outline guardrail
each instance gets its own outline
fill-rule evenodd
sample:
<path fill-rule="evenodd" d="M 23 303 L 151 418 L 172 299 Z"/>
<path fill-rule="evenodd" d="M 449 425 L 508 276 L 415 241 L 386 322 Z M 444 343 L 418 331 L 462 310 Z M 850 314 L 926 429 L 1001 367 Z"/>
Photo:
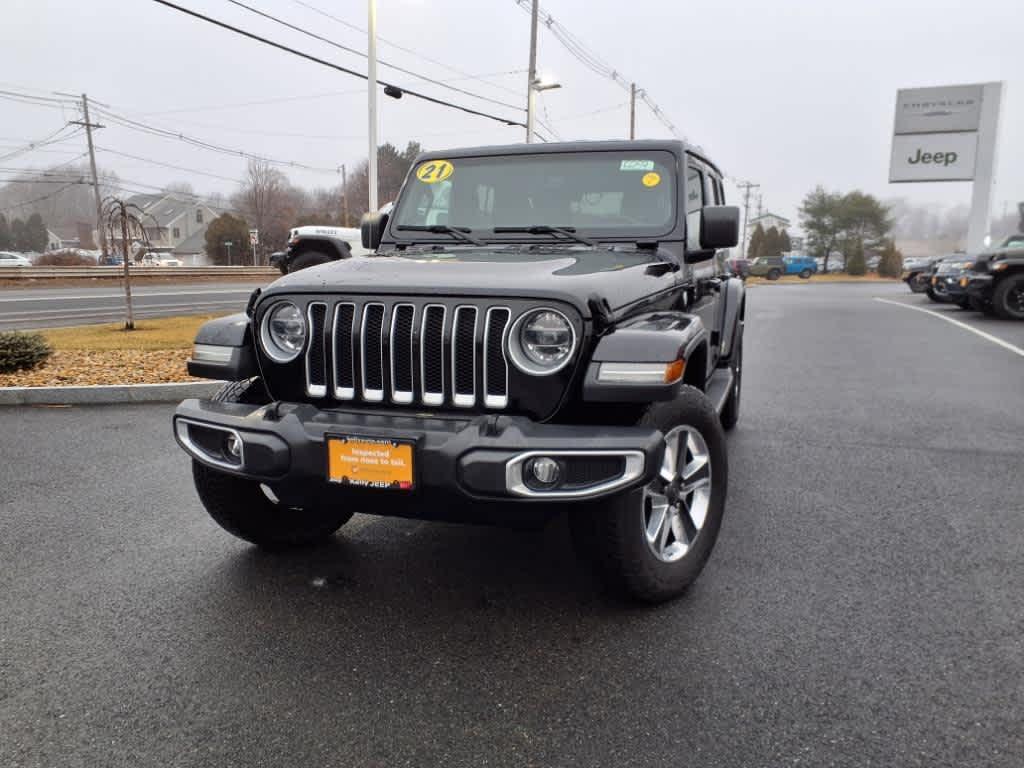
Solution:
<path fill-rule="evenodd" d="M 270 267 L 232 266 L 182 266 L 176 267 L 132 266 L 129 271 L 133 277 L 171 277 L 271 278 L 281 275 L 278 269 Z M 77 267 L 35 266 L 33 267 L 8 267 L 0 268 L 0 280 L 69 279 L 95 278 L 100 279 L 118 279 L 123 277 L 123 266 L 89 266 Z"/>

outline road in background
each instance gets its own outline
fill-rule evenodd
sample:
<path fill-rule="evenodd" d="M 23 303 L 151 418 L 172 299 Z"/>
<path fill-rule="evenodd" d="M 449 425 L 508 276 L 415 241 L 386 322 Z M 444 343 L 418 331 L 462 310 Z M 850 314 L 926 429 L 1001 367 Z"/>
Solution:
<path fill-rule="evenodd" d="M 102 287 L 42 288 L 0 290 L 0 330 L 41 328 L 115 322 L 124 318 L 124 294 L 120 287 L 115 284 Z M 132 286 L 134 314 L 136 318 L 159 317 L 240 311 L 244 310 L 249 296 L 260 282 L 248 281 L 148 285 Z"/>
<path fill-rule="evenodd" d="M 760 286 L 749 293 L 743 415 L 729 442 L 729 503 L 719 542 L 702 577 L 682 599 L 655 608 L 626 605 L 609 598 L 573 558 L 564 523 L 538 534 L 357 516 L 327 546 L 285 554 L 261 553 L 216 528 L 199 506 L 186 458 L 170 439 L 170 406 L 3 410 L 0 473 L 0 765 L 563 766 L 939 766 L 1014 768 L 1024 765 L 1024 651 L 1024 516 L 1022 358 L 930 315 L 874 301 L 878 285 Z"/>

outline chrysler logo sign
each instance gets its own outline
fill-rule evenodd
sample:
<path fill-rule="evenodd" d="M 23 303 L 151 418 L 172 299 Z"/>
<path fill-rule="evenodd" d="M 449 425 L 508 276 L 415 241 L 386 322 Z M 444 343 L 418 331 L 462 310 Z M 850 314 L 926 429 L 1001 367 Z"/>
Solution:
<path fill-rule="evenodd" d="M 977 131 L 980 120 L 983 86 L 979 85 L 949 86 L 949 87 L 902 90 L 898 92 L 894 134 L 933 133 L 965 131 Z"/>

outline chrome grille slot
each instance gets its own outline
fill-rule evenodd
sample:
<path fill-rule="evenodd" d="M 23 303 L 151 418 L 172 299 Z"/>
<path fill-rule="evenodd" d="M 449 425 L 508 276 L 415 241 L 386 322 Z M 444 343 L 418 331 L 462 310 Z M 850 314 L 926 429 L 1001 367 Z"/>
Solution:
<path fill-rule="evenodd" d="M 422 402 L 426 405 L 442 405 L 445 399 L 444 390 L 444 329 L 446 317 L 446 308 L 442 305 L 428 305 L 424 307 L 420 337 Z"/>
<path fill-rule="evenodd" d="M 389 348 L 390 352 L 391 378 L 391 395 L 393 402 L 400 404 L 408 404 L 413 402 L 413 336 L 415 309 L 412 304 L 397 304 L 393 307 Z"/>
<path fill-rule="evenodd" d="M 325 397 L 327 390 L 325 327 L 325 320 L 328 306 L 324 303 L 316 302 L 309 304 L 307 311 L 309 327 L 309 340 L 306 353 L 306 393 L 312 397 Z"/>
<path fill-rule="evenodd" d="M 342 303 L 337 305 L 335 310 L 333 332 L 334 354 L 334 398 L 341 400 L 352 400 L 355 396 L 355 357 L 354 353 L 355 339 L 354 326 L 355 314 L 355 305 L 351 303 Z"/>
<path fill-rule="evenodd" d="M 505 408 L 508 404 L 508 362 L 506 358 L 504 334 L 510 319 L 510 310 L 502 307 L 493 307 L 487 310 L 484 334 L 484 363 L 483 367 L 484 385 L 484 405 L 488 408 Z"/>
<path fill-rule="evenodd" d="M 378 303 L 372 303 L 364 305 L 361 332 L 362 386 L 362 398 L 370 402 L 379 402 L 384 400 L 384 352 L 383 347 L 384 319 L 385 305 Z"/>
<path fill-rule="evenodd" d="M 453 404 L 459 407 L 473 407 L 476 402 L 476 332 L 478 309 L 472 306 L 459 306 L 454 312 L 452 332 L 452 364 Z"/>

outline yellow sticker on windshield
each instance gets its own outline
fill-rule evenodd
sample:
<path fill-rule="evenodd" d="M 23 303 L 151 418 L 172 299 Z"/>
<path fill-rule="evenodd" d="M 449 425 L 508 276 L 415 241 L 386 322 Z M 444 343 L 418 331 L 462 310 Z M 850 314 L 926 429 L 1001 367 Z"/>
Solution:
<path fill-rule="evenodd" d="M 425 163 L 418 168 L 416 172 L 416 177 L 421 181 L 428 184 L 436 183 L 444 180 L 450 177 L 454 170 L 454 166 L 450 161 L 444 160 L 433 160 Z"/>
<path fill-rule="evenodd" d="M 661 180 L 660 174 L 656 172 L 648 172 L 642 178 L 643 185 L 650 188 L 658 185 Z"/>

